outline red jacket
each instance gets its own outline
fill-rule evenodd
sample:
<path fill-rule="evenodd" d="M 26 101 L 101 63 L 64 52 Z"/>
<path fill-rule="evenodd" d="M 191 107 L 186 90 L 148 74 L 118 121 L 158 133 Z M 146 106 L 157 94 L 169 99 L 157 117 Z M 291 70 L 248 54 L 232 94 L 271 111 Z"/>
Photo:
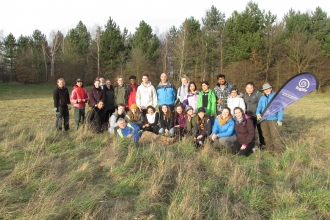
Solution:
<path fill-rule="evenodd" d="M 82 88 L 75 85 L 73 88 L 72 94 L 70 100 L 71 104 L 78 108 L 85 108 L 85 102 L 86 102 L 88 101 L 88 96 L 86 90 Z M 78 99 L 85 99 L 85 101 L 84 103 L 83 101 L 78 102 Z"/>
<path fill-rule="evenodd" d="M 128 88 L 128 106 L 125 106 L 129 108 L 132 104 L 136 104 L 136 100 L 137 86 L 138 88 L 137 84 L 133 84 L 135 85 L 129 85 Z"/>

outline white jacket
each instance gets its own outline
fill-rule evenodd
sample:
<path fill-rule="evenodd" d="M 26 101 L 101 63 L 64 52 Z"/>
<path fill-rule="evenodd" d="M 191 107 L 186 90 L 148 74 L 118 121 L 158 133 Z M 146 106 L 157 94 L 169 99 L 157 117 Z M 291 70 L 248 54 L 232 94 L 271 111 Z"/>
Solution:
<path fill-rule="evenodd" d="M 233 98 L 230 96 L 227 100 L 227 105 L 230 109 L 231 111 L 231 113 L 234 117 L 234 109 L 235 107 L 239 107 L 243 109 L 243 113 L 245 113 L 245 103 L 243 99 L 244 98 L 242 98 L 238 95 L 234 98 Z"/>
<path fill-rule="evenodd" d="M 156 108 L 156 107 L 158 104 L 157 98 L 157 94 L 155 89 L 153 85 L 152 86 L 150 81 L 147 86 L 144 86 L 142 82 L 140 86 L 138 86 L 136 94 L 136 102 L 137 106 L 143 108 L 141 109 L 145 109 L 150 105 Z"/>

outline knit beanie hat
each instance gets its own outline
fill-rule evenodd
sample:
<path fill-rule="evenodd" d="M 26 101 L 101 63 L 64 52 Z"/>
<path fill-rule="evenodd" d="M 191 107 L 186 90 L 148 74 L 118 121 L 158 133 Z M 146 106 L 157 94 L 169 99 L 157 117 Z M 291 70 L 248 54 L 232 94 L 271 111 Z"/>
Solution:
<path fill-rule="evenodd" d="M 137 109 L 138 108 L 136 104 L 135 103 L 131 104 L 131 105 L 129 109 Z"/>

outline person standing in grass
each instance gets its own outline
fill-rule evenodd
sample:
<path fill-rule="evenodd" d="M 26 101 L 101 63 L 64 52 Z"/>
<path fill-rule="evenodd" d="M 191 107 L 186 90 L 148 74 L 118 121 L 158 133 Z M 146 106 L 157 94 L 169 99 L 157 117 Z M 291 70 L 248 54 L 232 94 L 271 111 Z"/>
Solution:
<path fill-rule="evenodd" d="M 111 82 L 108 78 L 105 83 L 104 89 L 103 89 L 105 96 L 104 109 L 105 113 L 104 122 L 105 120 L 105 125 L 108 126 L 109 119 L 111 115 L 115 112 L 114 94 L 114 89 L 112 85 L 111 86 Z"/>
<path fill-rule="evenodd" d="M 90 107 L 95 108 L 93 107 L 97 107 L 98 102 L 101 101 L 104 103 L 105 99 L 105 95 L 104 92 L 100 86 L 100 81 L 101 80 L 98 79 L 94 80 L 94 85 L 91 89 L 89 93 L 89 103 L 88 103 Z"/>
<path fill-rule="evenodd" d="M 89 127 L 92 131 L 93 132 L 98 134 L 103 132 L 104 116 L 104 104 L 102 100 L 101 100 L 96 104 L 98 105 L 94 107 L 88 115 L 88 117 L 87 118 Z"/>
<path fill-rule="evenodd" d="M 70 104 L 70 100 L 69 93 L 68 89 L 65 86 L 65 82 L 63 78 L 59 78 L 57 81 L 57 87 L 54 91 L 53 93 L 54 105 L 54 111 L 56 114 L 56 129 L 58 130 L 62 130 L 62 126 L 63 120 L 64 118 L 64 127 L 65 131 L 69 130 L 69 113 L 68 104 Z"/>
<path fill-rule="evenodd" d="M 198 110 L 198 116 L 196 125 L 195 129 L 194 142 L 196 147 L 200 147 L 204 144 L 207 137 L 211 134 L 212 130 L 212 123 L 209 117 L 209 116 L 206 115 L 206 112 L 204 108 L 202 107 L 201 106 Z"/>
<path fill-rule="evenodd" d="M 282 144 L 279 133 L 278 126 L 282 126 L 282 122 L 283 118 L 284 110 L 282 110 L 270 116 L 264 120 L 260 123 L 261 128 L 265 143 L 265 150 L 269 151 L 273 151 L 273 150 L 278 154 L 282 152 Z M 265 83 L 262 87 L 264 94 L 259 100 L 256 112 L 257 118 L 258 121 L 262 119 L 261 113 L 264 111 L 268 104 L 273 98 L 275 95 L 269 83 Z"/>
<path fill-rule="evenodd" d="M 78 130 L 80 124 L 83 124 L 85 120 L 85 104 L 88 100 L 88 96 L 86 91 L 83 87 L 83 82 L 79 77 L 76 81 L 76 85 L 73 88 L 72 94 L 70 100 L 71 103 L 74 107 L 74 112 L 75 126 L 75 130 Z"/>
<path fill-rule="evenodd" d="M 157 107 L 158 103 L 157 99 L 157 95 L 156 91 L 154 87 L 149 80 L 149 76 L 147 74 L 143 74 L 142 78 L 142 82 L 140 86 L 138 86 L 136 94 L 136 103 L 139 109 L 143 116 L 145 116 L 147 111 L 147 107 L 151 105 L 152 106 L 155 108 Z"/>
<path fill-rule="evenodd" d="M 255 131 L 254 127 L 253 122 L 248 115 L 244 114 L 244 110 L 237 106 L 234 110 L 235 131 L 237 136 L 237 139 L 233 146 L 232 152 L 235 154 L 249 156 L 252 152 L 253 154 L 253 148 L 255 144 Z"/>
<path fill-rule="evenodd" d="M 199 92 L 197 89 L 196 84 L 194 82 L 190 82 L 188 85 L 188 94 L 186 94 L 185 98 L 184 96 L 183 105 L 186 109 L 188 105 L 189 106 L 192 107 L 193 113 L 196 113 L 197 109 L 198 98 Z M 187 109 L 186 110 L 187 112 Z"/>
<path fill-rule="evenodd" d="M 176 97 L 176 90 L 174 85 L 168 81 L 168 78 L 166 73 L 162 73 L 160 77 L 161 81 L 158 85 L 157 88 L 157 94 L 159 109 L 160 109 L 163 104 L 168 104 L 166 105 L 170 106 L 172 112 L 174 109 L 174 108 Z"/>
<path fill-rule="evenodd" d="M 216 113 L 216 98 L 215 93 L 213 90 L 209 89 L 209 84 L 207 81 L 203 81 L 201 84 L 202 86 L 202 90 L 199 94 L 198 99 L 197 109 L 200 109 L 202 106 L 205 110 L 207 116 L 213 117 Z"/>
<path fill-rule="evenodd" d="M 183 103 L 184 99 L 188 93 L 188 90 L 189 86 L 188 88 L 189 79 L 184 73 L 181 77 L 181 79 L 182 85 L 178 88 L 177 93 L 177 99 L 178 103 Z"/>
<path fill-rule="evenodd" d="M 128 89 L 127 85 L 125 85 L 123 77 L 119 76 L 117 80 L 118 85 L 116 86 L 114 90 L 115 98 L 115 107 L 118 107 L 119 104 L 124 104 L 125 108 L 125 110 L 128 110 Z"/>
<path fill-rule="evenodd" d="M 132 75 L 129 77 L 129 81 L 130 83 L 127 87 L 127 93 L 128 99 L 126 108 L 127 106 L 129 109 L 132 104 L 136 104 L 136 97 L 138 85 L 136 83 L 136 76 Z"/>
<path fill-rule="evenodd" d="M 216 117 L 218 118 L 216 118 L 212 129 L 211 140 L 215 142 L 216 147 L 219 148 L 222 146 L 229 148 L 232 148 L 237 138 L 235 132 L 235 124 L 231 114 L 229 113 L 231 112 L 229 108 L 228 107 L 224 107 L 221 114 Z"/>
<path fill-rule="evenodd" d="M 235 107 L 240 107 L 245 113 L 245 103 L 243 99 L 238 94 L 238 88 L 234 85 L 233 85 L 230 90 L 230 95 L 228 99 L 227 100 L 227 104 L 228 108 L 232 110 L 231 114 L 233 115 L 234 113 L 233 111 Z"/>
<path fill-rule="evenodd" d="M 216 85 L 214 89 L 215 95 L 216 93 L 217 102 L 216 111 L 217 115 L 221 114 L 223 108 L 226 107 L 227 107 L 227 100 L 230 94 L 230 90 L 231 86 L 226 80 L 226 78 L 224 74 L 220 74 L 217 76 L 217 80 L 218 82 Z"/>

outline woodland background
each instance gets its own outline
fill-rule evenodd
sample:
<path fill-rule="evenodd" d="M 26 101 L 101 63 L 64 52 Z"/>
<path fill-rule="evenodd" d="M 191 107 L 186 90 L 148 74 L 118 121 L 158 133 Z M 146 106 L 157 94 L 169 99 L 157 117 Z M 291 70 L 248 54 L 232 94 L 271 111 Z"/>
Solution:
<path fill-rule="evenodd" d="M 226 75 L 229 82 L 243 88 L 247 81 L 254 81 L 258 88 L 267 80 L 277 89 L 288 79 L 297 73 L 305 71 L 313 72 L 318 77 L 321 90 L 326 91 L 330 83 L 330 19 L 325 11 L 318 7 L 312 12 L 302 12 L 291 9 L 279 23 L 275 14 L 259 9 L 258 4 L 250 1 L 243 12 L 235 11 L 228 17 L 213 5 L 200 21 L 192 17 L 184 19 L 180 27 L 173 26 L 165 33 L 156 33 L 146 22 L 142 20 L 134 33 L 129 33 L 127 29 L 123 29 L 110 17 L 104 26 L 98 26 L 92 30 L 88 30 L 82 21 L 66 33 L 55 30 L 48 36 L 38 30 L 34 30 L 31 36 L 20 36 L 17 40 L 11 32 L 8 36 L 0 36 L 0 82 L 11 82 L 15 81 L 26 84 L 40 83 L 49 81 L 53 82 L 59 77 L 64 77 L 68 85 L 72 85 L 77 77 L 83 78 L 87 84 L 91 84 L 94 78 L 101 75 L 111 79 L 115 85 L 115 78 L 121 74 L 126 80 L 129 75 L 136 75 L 139 81 L 143 73 L 148 73 L 154 85 L 158 83 L 160 73 L 165 72 L 169 74 L 170 80 L 178 84 L 181 75 L 185 74 L 197 83 L 207 79 L 212 85 L 216 84 L 216 74 L 222 73 Z"/>

